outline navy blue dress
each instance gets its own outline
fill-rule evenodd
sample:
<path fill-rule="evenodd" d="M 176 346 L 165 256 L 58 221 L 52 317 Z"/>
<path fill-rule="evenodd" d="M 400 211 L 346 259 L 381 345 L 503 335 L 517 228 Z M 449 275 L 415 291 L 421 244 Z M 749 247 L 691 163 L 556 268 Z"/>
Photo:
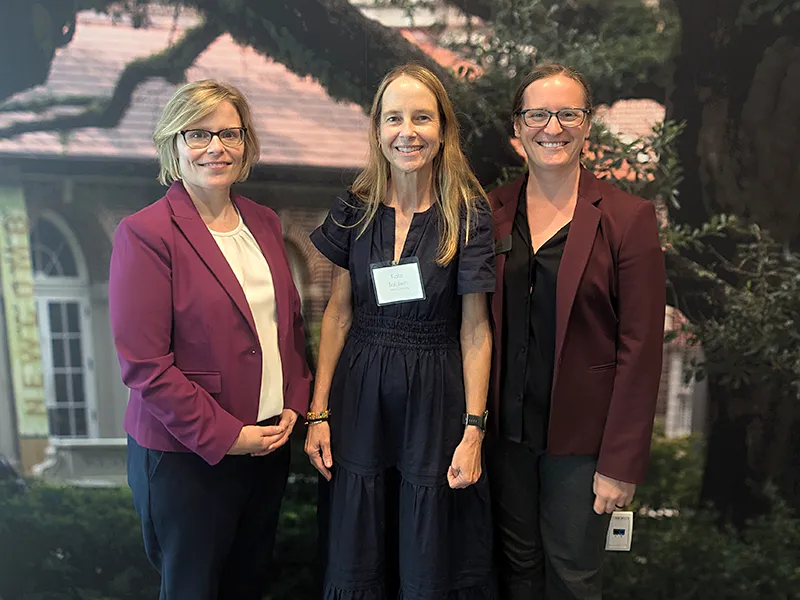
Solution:
<path fill-rule="evenodd" d="M 330 528 L 324 600 L 485 600 L 491 598 L 491 528 L 488 484 L 484 474 L 477 483 L 463 490 L 450 490 L 446 476 L 454 452 L 462 437 L 465 400 L 460 337 L 462 294 L 494 292 L 495 270 L 491 213 L 486 203 L 472 220 L 468 240 L 462 218 L 460 249 L 455 259 L 444 268 L 436 263 L 441 225 L 436 206 L 414 215 L 401 257 L 418 257 L 426 295 L 424 300 L 377 306 L 369 265 L 394 258 L 395 210 L 382 205 L 364 233 L 360 237 L 363 202 L 347 192 L 336 199 L 324 223 L 312 233 L 311 241 L 332 263 L 349 270 L 352 285 L 353 321 L 333 377 L 329 400 L 334 469 L 330 490 Z"/>

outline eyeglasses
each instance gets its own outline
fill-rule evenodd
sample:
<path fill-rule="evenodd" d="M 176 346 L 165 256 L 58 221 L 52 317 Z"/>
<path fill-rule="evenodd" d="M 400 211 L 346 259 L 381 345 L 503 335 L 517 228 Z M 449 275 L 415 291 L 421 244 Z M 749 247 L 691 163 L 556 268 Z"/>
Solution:
<path fill-rule="evenodd" d="M 543 128 L 547 126 L 554 115 L 562 128 L 572 128 L 581 126 L 584 122 L 587 116 L 591 111 L 585 108 L 566 108 L 556 111 L 552 111 L 545 109 L 536 108 L 523 110 L 518 113 L 522 118 L 525 125 L 531 128 Z"/>
<path fill-rule="evenodd" d="M 180 133 L 185 141 L 187 146 L 192 149 L 204 149 L 210 144 L 214 136 L 217 136 L 221 143 L 227 147 L 236 147 L 241 145 L 244 141 L 247 129 L 243 127 L 236 127 L 221 130 L 217 132 L 200 129 L 181 130 Z"/>

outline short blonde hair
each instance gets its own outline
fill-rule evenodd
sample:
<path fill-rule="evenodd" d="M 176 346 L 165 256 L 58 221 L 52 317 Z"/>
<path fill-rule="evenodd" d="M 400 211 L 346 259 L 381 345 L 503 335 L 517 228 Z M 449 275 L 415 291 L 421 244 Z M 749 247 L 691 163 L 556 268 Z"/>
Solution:
<path fill-rule="evenodd" d="M 157 150 L 160 166 L 158 181 L 164 185 L 168 185 L 181 178 L 179 164 L 177 146 L 177 136 L 180 131 L 211 114 L 224 102 L 230 102 L 237 111 L 245 129 L 244 152 L 241 171 L 236 181 L 244 181 L 248 176 L 252 167 L 258 160 L 260 153 L 260 147 L 253 123 L 250 107 L 244 95 L 232 85 L 212 80 L 202 80 L 183 85 L 174 94 L 165 107 L 153 133 L 153 140 Z"/>

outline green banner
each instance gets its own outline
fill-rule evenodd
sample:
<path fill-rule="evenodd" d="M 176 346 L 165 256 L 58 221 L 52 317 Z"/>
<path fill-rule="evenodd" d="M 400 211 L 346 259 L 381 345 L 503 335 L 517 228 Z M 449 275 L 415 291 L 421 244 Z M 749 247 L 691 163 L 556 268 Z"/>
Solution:
<path fill-rule="evenodd" d="M 4 172 L 0 177 L 0 273 L 4 302 L 10 366 L 19 437 L 44 437 L 48 435 L 48 425 L 40 345 L 38 332 L 29 240 L 29 222 L 22 188 L 20 184 L 14 184 L 15 178 Z"/>

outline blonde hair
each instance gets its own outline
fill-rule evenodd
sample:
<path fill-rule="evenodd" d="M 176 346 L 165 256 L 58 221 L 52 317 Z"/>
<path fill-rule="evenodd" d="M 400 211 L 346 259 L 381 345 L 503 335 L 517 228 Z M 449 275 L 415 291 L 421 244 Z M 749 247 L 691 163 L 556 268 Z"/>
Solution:
<path fill-rule="evenodd" d="M 441 143 L 440 149 L 433 161 L 434 200 L 443 224 L 443 229 L 437 253 L 437 263 L 444 266 L 450 263 L 458 253 L 461 215 L 466 211 L 466 234 L 468 238 L 478 196 L 486 198 L 486 194 L 474 174 L 461 148 L 460 130 L 453 106 L 442 83 L 435 74 L 425 67 L 417 64 L 407 64 L 392 69 L 382 80 L 375 95 L 370 113 L 369 138 L 369 157 L 366 166 L 355 179 L 351 189 L 352 193 L 366 204 L 365 212 L 356 224 L 361 226 L 358 236 L 363 234 L 386 197 L 391 168 L 380 147 L 379 136 L 382 99 L 388 85 L 401 76 L 411 77 L 426 86 L 436 98 L 439 110 Z"/>
<path fill-rule="evenodd" d="M 224 102 L 230 102 L 237 111 L 245 129 L 244 152 L 241 170 L 236 181 L 244 181 L 248 176 L 252 167 L 258 160 L 260 153 L 260 146 L 253 124 L 250 107 L 244 95 L 234 86 L 213 80 L 202 80 L 183 85 L 173 95 L 165 107 L 153 133 L 153 140 L 157 150 L 160 166 L 158 181 L 164 185 L 168 185 L 181 178 L 178 158 L 177 137 L 180 131 L 211 114 Z"/>

